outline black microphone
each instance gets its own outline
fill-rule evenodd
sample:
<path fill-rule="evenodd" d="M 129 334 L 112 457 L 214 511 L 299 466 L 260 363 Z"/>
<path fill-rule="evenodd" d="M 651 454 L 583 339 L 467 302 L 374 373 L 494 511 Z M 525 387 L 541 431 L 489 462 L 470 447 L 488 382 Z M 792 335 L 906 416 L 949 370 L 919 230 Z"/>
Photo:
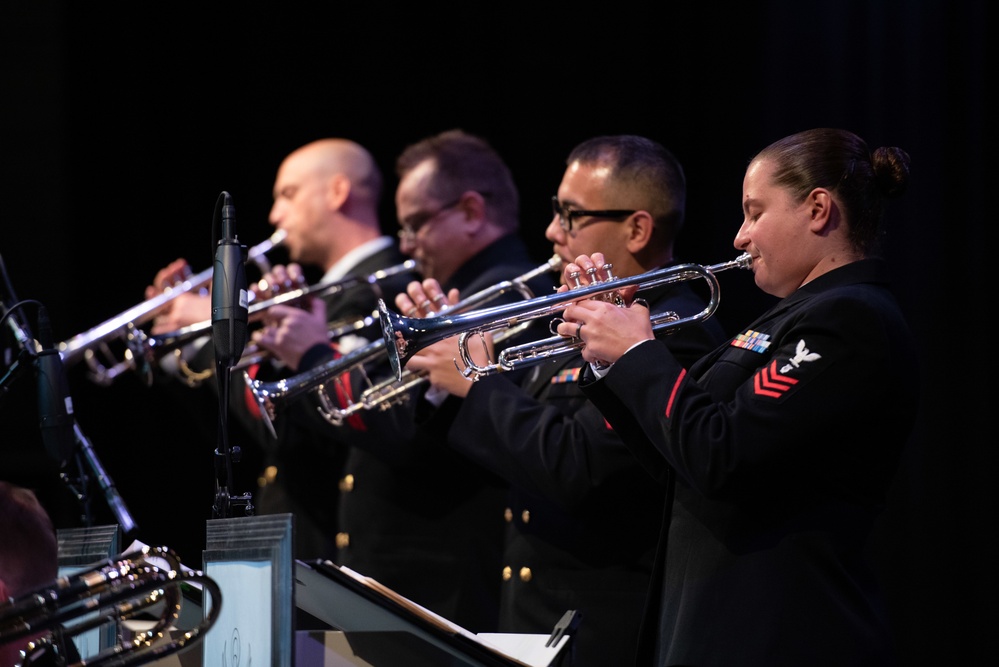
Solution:
<path fill-rule="evenodd" d="M 239 244 L 235 232 L 235 214 L 229 193 L 224 192 L 224 204 L 222 208 L 222 238 L 218 244 L 214 264 L 212 290 L 212 326 L 216 365 L 231 369 L 239 360 L 247 341 L 248 299 L 245 269 L 246 246 Z"/>
<path fill-rule="evenodd" d="M 39 422 L 44 445 L 50 457 L 63 468 L 71 456 L 75 445 L 73 406 L 65 370 L 60 354 L 53 344 L 53 336 L 46 309 L 41 305 L 38 310 L 39 342 L 42 349 L 35 356 L 38 402 Z"/>

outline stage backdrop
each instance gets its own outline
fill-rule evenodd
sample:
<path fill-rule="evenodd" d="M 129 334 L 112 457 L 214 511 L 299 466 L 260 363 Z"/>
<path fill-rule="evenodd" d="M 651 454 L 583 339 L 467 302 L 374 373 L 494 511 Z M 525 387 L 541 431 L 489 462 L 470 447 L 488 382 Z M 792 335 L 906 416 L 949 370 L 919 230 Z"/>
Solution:
<path fill-rule="evenodd" d="M 921 345 L 923 407 L 872 552 L 888 590 L 906 665 L 977 664 L 996 655 L 996 460 L 992 421 L 996 364 L 991 339 L 993 225 L 985 216 L 985 197 L 994 180 L 995 69 L 986 57 L 986 35 L 996 31 L 995 11 L 988 2 L 780 0 L 736 8 L 672 6 L 508 4 L 374 6 L 280 3 L 108 7 L 92 3 L 6 3 L 0 13 L 0 130 L 3 163 L 0 253 L 17 297 L 44 303 L 59 341 L 80 333 L 140 302 L 158 267 L 186 256 L 197 271 L 211 266 L 214 250 L 213 211 L 222 190 L 233 195 L 239 239 L 251 246 L 267 237 L 272 178 L 284 154 L 323 136 L 349 137 L 369 147 L 386 173 L 385 229 L 394 234 L 393 159 L 410 142 L 455 126 L 485 136 L 509 162 L 520 190 L 524 236 L 540 262 L 551 252 L 543 234 L 568 151 L 579 141 L 606 132 L 646 134 L 673 149 L 685 166 L 689 183 L 688 224 L 678 252 L 683 260 L 707 264 L 734 258 L 743 171 L 752 153 L 785 134 L 816 126 L 846 126 L 876 146 L 899 145 L 912 155 L 912 190 L 891 209 L 892 228 L 887 250 L 898 293 Z M 145 385 L 133 373 L 104 388 L 92 383 L 81 364 L 69 370 L 79 425 L 138 523 L 142 541 L 176 547 L 186 562 L 199 560 L 213 497 L 218 408 L 211 390 Z M 61 527 L 113 520 L 102 493 L 78 501 L 44 452 L 38 432 L 34 380 L 29 372 L 7 386 L 0 403 L 0 472 L 40 490 Z M 746 274 L 723 274 L 719 319 L 732 333 L 769 304 Z M 245 446 L 232 491 L 253 491 L 256 452 Z M 231 443 L 242 444 L 246 435 L 232 427 Z"/>

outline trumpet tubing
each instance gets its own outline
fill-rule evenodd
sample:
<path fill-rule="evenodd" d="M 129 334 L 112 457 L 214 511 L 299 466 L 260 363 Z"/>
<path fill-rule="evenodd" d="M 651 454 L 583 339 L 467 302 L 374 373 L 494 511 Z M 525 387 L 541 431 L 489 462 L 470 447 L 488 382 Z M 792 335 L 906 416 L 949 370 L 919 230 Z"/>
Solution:
<path fill-rule="evenodd" d="M 384 358 L 384 342 L 378 340 L 295 376 L 270 382 L 264 382 L 254 379 L 245 370 L 243 374 L 245 383 L 256 401 L 265 424 L 272 436 L 276 437 L 273 421 L 276 417 L 277 402 L 290 400 L 303 395 L 312 390 L 322 391 L 324 383 L 352 369 Z"/>
<path fill-rule="evenodd" d="M 0 605 L 0 643 L 11 641 L 45 631 L 52 631 L 52 637 L 33 641 L 29 646 L 27 664 L 35 664 L 47 651 L 52 652 L 57 637 L 71 637 L 103 625 L 124 621 L 154 608 L 159 610 L 152 627 L 136 634 L 127 644 L 123 641 L 92 656 L 83 656 L 82 664 L 99 666 L 138 665 L 178 652 L 199 641 L 217 620 L 221 609 L 222 597 L 217 582 L 199 571 L 185 570 L 176 554 L 166 547 L 144 547 L 104 562 L 81 573 L 58 579 L 51 584 Z M 163 644 L 162 639 L 172 624 L 179 618 L 183 599 L 181 585 L 196 584 L 211 596 L 211 606 L 204 618 L 197 626 L 184 632 L 178 639 Z"/>
<path fill-rule="evenodd" d="M 349 403 L 344 407 L 338 407 L 328 396 L 325 385 L 344 374 L 376 361 L 383 361 L 389 354 L 386 339 L 379 339 L 338 358 L 292 377 L 272 382 L 261 382 L 244 373 L 244 378 L 259 407 L 272 434 L 277 402 L 292 399 L 312 391 L 318 392 L 320 404 L 319 412 L 330 423 L 338 425 L 351 415 L 361 410 L 369 410 L 377 407 L 385 409 L 405 399 L 409 389 L 425 381 L 425 376 L 411 372 L 390 378 L 370 386 L 362 392 L 358 400 Z M 540 275 L 560 270 L 563 261 L 555 254 L 545 263 L 511 280 L 502 281 L 473 294 L 445 310 L 450 315 L 471 310 L 511 292 L 516 292 L 525 300 L 535 297 L 526 283 Z M 379 309 L 385 308 L 383 299 L 379 299 Z"/>
<path fill-rule="evenodd" d="M 446 338 L 459 334 L 459 346 L 466 376 L 474 379 L 488 374 L 530 365 L 552 357 L 570 353 L 583 346 L 578 339 L 557 336 L 537 342 L 507 348 L 501 352 L 496 363 L 476 365 L 467 351 L 467 340 L 472 336 L 506 329 L 541 317 L 555 315 L 572 303 L 587 298 L 608 298 L 627 286 L 641 290 L 690 280 L 703 279 L 707 282 L 710 294 L 707 306 L 697 314 L 681 317 L 672 312 L 651 315 L 655 331 L 672 330 L 710 317 L 716 311 L 720 297 L 720 289 L 715 274 L 733 268 L 750 269 L 752 261 L 747 253 L 731 261 L 712 265 L 683 264 L 652 271 L 627 278 L 615 278 L 517 303 L 478 310 L 461 315 L 445 315 L 432 318 L 409 318 L 390 311 L 380 303 L 380 315 L 384 342 L 397 377 L 402 376 L 406 362 L 421 349 Z"/>
<path fill-rule="evenodd" d="M 336 281 L 328 281 L 282 293 L 272 298 L 253 303 L 248 307 L 248 322 L 259 321 L 268 308 L 280 304 L 294 304 L 309 296 L 331 297 L 365 285 L 380 293 L 379 283 L 389 277 L 408 271 L 415 270 L 416 260 L 408 260 L 399 264 L 379 270 L 364 276 L 354 276 Z M 140 371 L 149 385 L 152 381 L 152 367 L 165 356 L 204 336 L 212 334 L 212 321 L 205 320 L 165 334 L 150 335 L 132 327 L 126 337 L 129 358 L 141 360 Z M 331 339 L 352 333 L 372 324 L 376 316 L 374 311 L 370 317 L 331 323 L 330 334 Z M 234 370 L 241 370 L 270 357 L 269 353 L 250 344 L 245 349 L 239 361 L 234 366 Z"/>
<path fill-rule="evenodd" d="M 127 353 L 125 359 L 114 364 L 110 369 L 102 365 L 96 355 L 97 350 L 110 356 L 106 343 L 113 339 L 126 337 L 130 331 L 152 320 L 156 311 L 180 295 L 204 288 L 211 282 L 214 266 L 190 277 L 160 294 L 133 307 L 80 334 L 58 344 L 58 348 L 64 363 L 70 365 L 86 359 L 98 384 L 108 384 L 124 369 L 134 367 L 134 362 Z M 267 266 L 266 253 L 283 244 L 287 233 L 278 229 L 267 240 L 247 250 L 247 260 L 255 263 L 263 269 Z"/>

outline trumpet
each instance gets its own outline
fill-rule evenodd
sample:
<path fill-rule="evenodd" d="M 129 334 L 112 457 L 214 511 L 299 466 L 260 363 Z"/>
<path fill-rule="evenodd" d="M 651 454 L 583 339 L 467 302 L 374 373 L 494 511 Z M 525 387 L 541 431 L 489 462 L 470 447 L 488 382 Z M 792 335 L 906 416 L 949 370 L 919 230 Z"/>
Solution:
<path fill-rule="evenodd" d="M 113 355 L 107 345 L 109 341 L 115 338 L 127 339 L 137 333 L 139 327 L 152 320 L 157 310 L 180 295 L 204 288 L 212 281 L 214 267 L 189 277 L 179 284 L 169 288 L 162 293 L 127 310 L 86 331 L 58 344 L 58 349 L 64 363 L 70 366 L 85 358 L 91 373 L 91 379 L 98 384 L 105 386 L 110 385 L 116 377 L 126 370 L 134 370 L 137 365 L 130 348 L 125 349 L 124 358 L 107 366 L 98 355 L 98 351 L 107 359 L 112 359 Z M 247 260 L 253 262 L 265 273 L 270 267 L 265 254 L 284 244 L 287 233 L 283 230 L 277 230 L 267 240 L 247 250 Z"/>
<path fill-rule="evenodd" d="M 379 283 L 387 278 L 416 268 L 416 261 L 411 259 L 394 266 L 378 270 L 365 276 L 354 276 L 335 281 L 327 281 L 281 293 L 269 299 L 251 303 L 248 308 L 248 322 L 257 322 L 268 308 L 280 304 L 295 303 L 308 296 L 331 297 L 365 285 L 370 286 L 377 294 L 381 294 Z M 141 373 L 149 385 L 152 381 L 152 366 L 167 354 L 178 351 L 189 343 L 210 334 L 212 327 L 212 320 L 205 320 L 166 334 L 151 335 L 139 330 L 131 330 L 126 336 L 126 344 L 133 358 L 142 360 Z M 355 332 L 373 324 L 377 316 L 374 310 L 370 316 L 346 319 L 329 323 L 329 335 L 331 339 Z M 267 353 L 253 345 L 248 345 L 234 368 L 238 370 L 244 369 L 269 357 Z"/>
<path fill-rule="evenodd" d="M 587 298 L 617 298 L 622 288 L 636 286 L 638 291 L 690 280 L 705 279 L 709 290 L 709 299 L 705 308 L 694 314 L 682 317 L 671 311 L 650 315 L 654 332 L 667 332 L 708 318 L 714 314 L 720 302 L 720 287 L 715 274 L 733 268 L 749 269 L 752 264 L 751 255 L 744 253 L 732 261 L 706 266 L 688 263 L 651 271 L 628 278 L 613 278 L 609 266 L 603 267 L 609 278 L 563 292 L 543 296 L 518 303 L 487 308 L 462 315 L 447 314 L 431 318 L 411 318 L 389 311 L 383 301 L 378 304 L 385 346 L 397 378 L 402 378 L 406 362 L 421 349 L 451 336 L 459 335 L 459 353 L 465 366 L 462 374 L 472 380 L 494 373 L 512 370 L 571 353 L 583 347 L 583 342 L 576 338 L 557 335 L 540 341 L 505 348 L 494 362 L 476 365 L 468 352 L 467 343 L 469 337 L 503 329 L 563 311 L 569 304 Z"/>
<path fill-rule="evenodd" d="M 244 373 L 244 380 L 260 408 L 260 412 L 271 433 L 275 434 L 272 421 L 275 417 L 277 402 L 293 399 L 311 391 L 317 392 L 321 404 L 317 409 L 330 424 L 339 425 L 349 416 L 361 410 L 386 409 L 407 399 L 409 389 L 427 380 L 425 374 L 410 372 L 375 383 L 368 382 L 368 386 L 355 401 L 349 401 L 345 407 L 336 406 L 326 391 L 326 383 L 356 369 L 364 374 L 364 366 L 376 361 L 383 361 L 389 354 L 385 339 L 379 339 L 335 359 L 292 377 L 270 382 L 261 382 Z M 563 262 L 557 254 L 543 264 L 513 279 L 499 282 L 464 299 L 445 309 L 449 315 L 472 310 L 511 292 L 517 292 L 525 301 L 535 297 L 527 282 L 546 273 L 560 270 Z M 519 327 L 506 333 L 505 337 L 521 331 Z"/>
<path fill-rule="evenodd" d="M 44 658 L 54 658 L 54 664 L 63 666 L 67 664 L 64 648 L 66 639 L 105 625 L 125 621 L 142 613 L 158 613 L 150 627 L 92 656 L 83 656 L 83 661 L 74 665 L 141 665 L 188 648 L 204 638 L 204 634 L 215 624 L 221 610 L 222 597 L 218 584 L 202 572 L 183 568 L 177 555 L 169 548 L 144 546 L 139 549 L 117 556 L 80 573 L 58 578 L 51 584 L 0 604 L 0 644 L 48 631 L 48 636 L 29 642 L 24 665 L 35 664 Z M 169 642 L 165 641 L 166 633 L 180 616 L 184 586 L 197 586 L 211 595 L 211 605 L 201 622 Z"/>

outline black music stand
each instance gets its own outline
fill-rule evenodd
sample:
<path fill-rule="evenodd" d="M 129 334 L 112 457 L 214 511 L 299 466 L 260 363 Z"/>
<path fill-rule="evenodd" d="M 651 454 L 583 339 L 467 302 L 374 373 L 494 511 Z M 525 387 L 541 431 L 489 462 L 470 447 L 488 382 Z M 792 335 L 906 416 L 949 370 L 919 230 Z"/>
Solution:
<path fill-rule="evenodd" d="M 392 667 L 403 664 L 415 667 L 445 665 L 456 667 L 521 667 L 556 664 L 571 636 L 566 635 L 553 647 L 539 652 L 546 662 L 524 662 L 497 649 L 493 645 L 422 610 L 411 602 L 378 586 L 367 583 L 327 561 L 295 562 L 296 606 L 340 632 L 297 632 L 296 637 L 296 665 L 360 665 L 374 667 Z"/>

